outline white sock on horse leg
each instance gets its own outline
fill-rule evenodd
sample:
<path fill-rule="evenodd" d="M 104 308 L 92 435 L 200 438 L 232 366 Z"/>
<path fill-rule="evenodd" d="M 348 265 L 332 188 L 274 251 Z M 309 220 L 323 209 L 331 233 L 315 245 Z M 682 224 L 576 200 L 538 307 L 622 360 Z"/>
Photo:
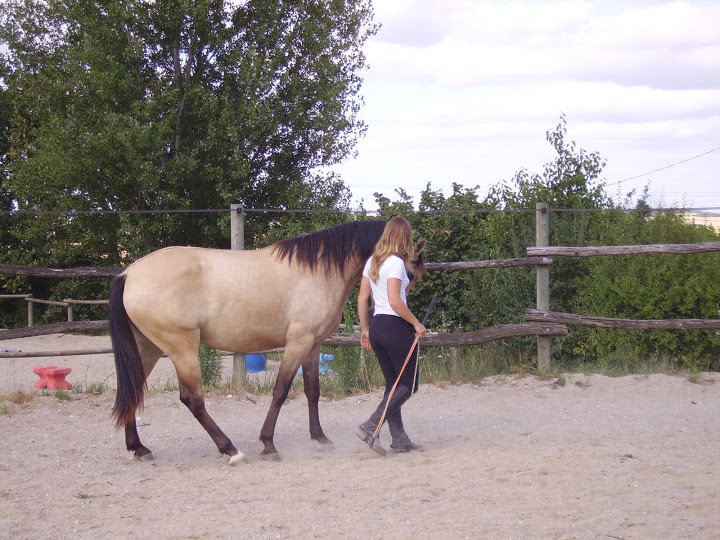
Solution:
<path fill-rule="evenodd" d="M 230 458 L 229 463 L 232 466 L 243 466 L 247 464 L 247 462 L 243 453 L 239 452 L 235 455 Z"/>

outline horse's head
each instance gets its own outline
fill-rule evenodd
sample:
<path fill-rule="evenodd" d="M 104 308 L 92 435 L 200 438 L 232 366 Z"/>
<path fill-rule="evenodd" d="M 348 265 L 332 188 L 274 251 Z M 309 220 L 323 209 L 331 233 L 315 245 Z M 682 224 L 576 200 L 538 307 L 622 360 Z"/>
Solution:
<path fill-rule="evenodd" d="M 406 263 L 406 271 L 410 280 L 410 288 L 414 286 L 415 283 L 421 279 L 425 271 L 423 251 L 426 246 L 427 241 L 424 237 L 416 243 L 411 258 Z"/>

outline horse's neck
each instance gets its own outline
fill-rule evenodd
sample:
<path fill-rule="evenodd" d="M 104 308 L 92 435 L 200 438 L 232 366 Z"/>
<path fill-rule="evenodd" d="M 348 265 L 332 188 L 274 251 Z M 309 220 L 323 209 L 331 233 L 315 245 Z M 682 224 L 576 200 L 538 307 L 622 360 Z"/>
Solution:
<path fill-rule="evenodd" d="M 352 290 L 361 278 L 363 269 L 366 261 L 361 259 L 361 257 L 357 256 L 349 261 L 344 270 L 342 278 L 344 282 L 343 297 L 346 300 Z"/>

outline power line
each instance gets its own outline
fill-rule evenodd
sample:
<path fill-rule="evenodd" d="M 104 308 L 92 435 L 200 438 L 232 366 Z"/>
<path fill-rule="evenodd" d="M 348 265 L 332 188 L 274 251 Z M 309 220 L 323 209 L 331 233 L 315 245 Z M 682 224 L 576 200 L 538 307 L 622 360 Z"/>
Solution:
<path fill-rule="evenodd" d="M 703 153 L 681 161 L 671 164 L 661 168 L 638 175 L 615 182 L 614 183 L 606 184 L 606 186 L 611 186 L 615 185 L 631 180 L 639 178 L 661 171 L 671 168 L 676 166 L 699 158 L 714 152 L 720 150 L 720 147 L 719 147 Z"/>
<path fill-rule="evenodd" d="M 90 210 L 86 211 L 70 210 L 1 210 L 0 215 L 53 215 L 60 216 L 117 215 L 146 214 L 150 215 L 167 214 L 196 214 L 237 212 L 258 213 L 350 214 L 354 215 L 413 214 L 430 215 L 453 214 L 485 214 L 508 213 L 535 213 L 537 208 L 510 208 L 498 209 L 494 208 L 460 209 L 404 210 L 352 210 L 300 208 L 296 209 L 272 208 L 241 208 L 235 209 L 222 208 L 216 209 L 128 210 Z M 681 212 L 686 213 L 702 211 L 720 211 L 720 206 L 712 207 L 689 207 L 630 208 L 616 207 L 576 208 L 549 208 L 550 212 L 564 213 L 568 212 L 585 213 L 618 212 Z"/>

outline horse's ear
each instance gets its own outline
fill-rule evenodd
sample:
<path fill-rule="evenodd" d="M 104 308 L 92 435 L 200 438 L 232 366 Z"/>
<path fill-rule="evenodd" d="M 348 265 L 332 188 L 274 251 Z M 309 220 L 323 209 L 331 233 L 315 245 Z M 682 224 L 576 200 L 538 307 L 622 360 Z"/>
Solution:
<path fill-rule="evenodd" d="M 417 242 L 414 248 L 413 259 L 413 260 L 417 260 L 424 250 L 428 241 L 424 238 L 423 238 Z"/>
<path fill-rule="evenodd" d="M 426 245 L 427 241 L 424 237 L 416 243 L 410 260 L 406 264 L 406 270 L 410 279 L 410 284 L 407 290 L 410 290 L 414 285 L 423 275 L 425 271 L 424 266 L 424 259 L 422 253 Z"/>

